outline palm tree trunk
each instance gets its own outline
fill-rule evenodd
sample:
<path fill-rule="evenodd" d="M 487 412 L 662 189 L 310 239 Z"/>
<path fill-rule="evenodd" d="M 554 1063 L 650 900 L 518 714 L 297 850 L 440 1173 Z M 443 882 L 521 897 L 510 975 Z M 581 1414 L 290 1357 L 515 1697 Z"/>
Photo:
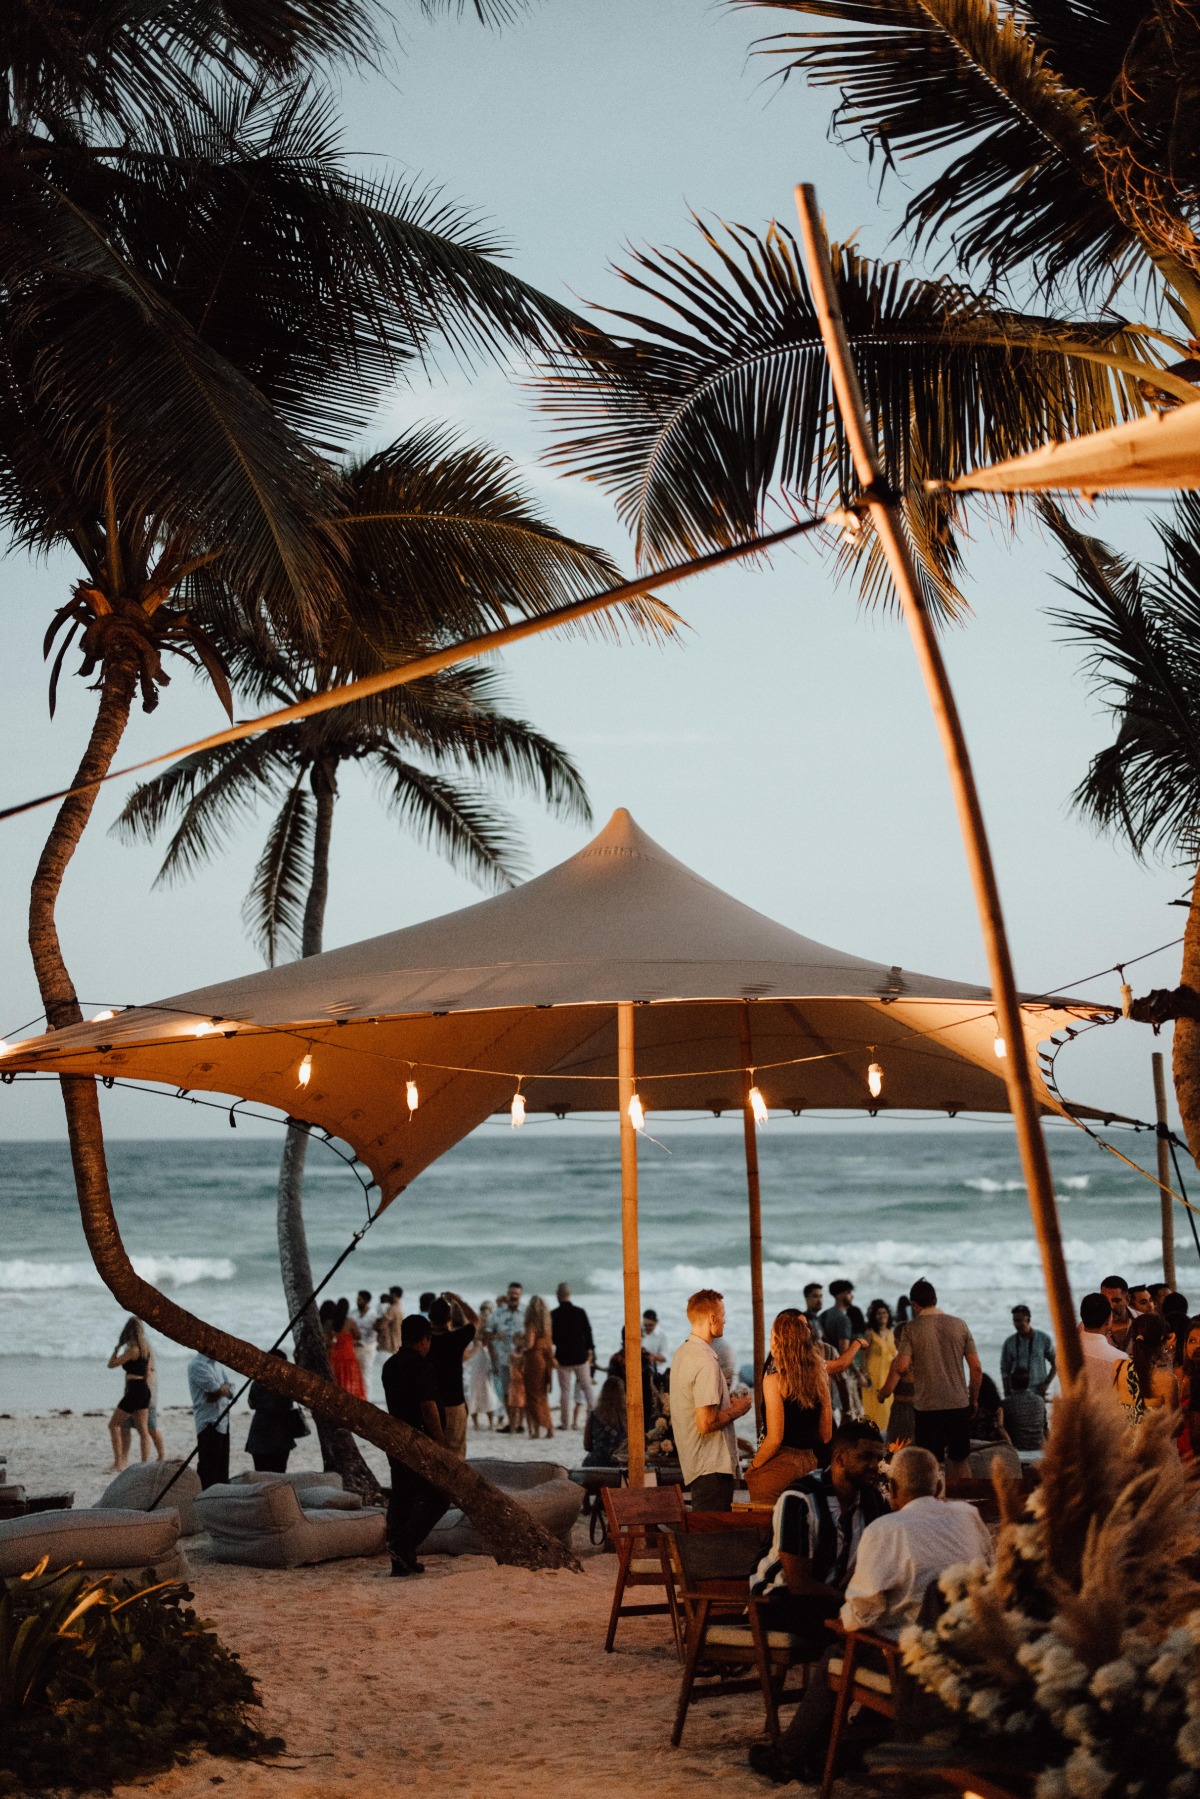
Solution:
<path fill-rule="evenodd" d="M 332 1383 L 332 1371 L 315 1301 L 311 1298 L 314 1282 L 302 1208 L 303 1179 L 309 1138 L 306 1130 L 289 1125 L 282 1154 L 277 1190 L 277 1238 L 287 1315 L 296 1320 L 293 1330 L 296 1363 Z M 301 958 L 321 953 L 323 941 L 323 923 L 328 890 L 330 847 L 336 791 L 336 777 L 319 763 L 311 774 L 316 803 L 312 877 L 306 903 L 301 946 Z M 368 1503 L 378 1503 L 383 1496 L 374 1475 L 348 1431 L 319 1414 L 315 1417 L 324 1468 L 338 1472 L 347 1488 L 360 1494 Z"/>
<path fill-rule="evenodd" d="M 306 1369 L 289 1364 L 199 1320 L 139 1277 L 130 1262 L 113 1213 L 96 1082 L 91 1077 L 60 1077 L 82 1224 L 92 1258 L 108 1288 L 126 1309 L 177 1342 L 211 1356 L 307 1406 L 313 1414 L 379 1445 L 390 1457 L 423 1474 L 469 1516 L 500 1561 L 534 1568 L 578 1566 L 569 1550 L 533 1522 L 525 1512 L 456 1457 L 396 1419 Z M 93 809 L 96 788 L 66 800 L 56 816 L 35 874 L 30 901 L 29 942 L 48 1021 L 54 1029 L 79 1021 L 81 1013 L 57 934 L 55 905 L 67 867 Z M 97 715 L 72 787 L 79 787 L 107 772 L 119 746 L 136 687 L 136 668 L 113 659 L 105 666 Z"/>
<path fill-rule="evenodd" d="M 1190 1015 L 1189 1010 L 1181 1009 L 1175 1016 L 1172 1067 L 1176 1097 L 1186 1137 L 1193 1159 L 1200 1163 L 1200 1018 Z M 1200 867 L 1193 880 L 1190 907 L 1186 916 L 1180 983 L 1181 990 L 1194 997 L 1200 996 Z"/>

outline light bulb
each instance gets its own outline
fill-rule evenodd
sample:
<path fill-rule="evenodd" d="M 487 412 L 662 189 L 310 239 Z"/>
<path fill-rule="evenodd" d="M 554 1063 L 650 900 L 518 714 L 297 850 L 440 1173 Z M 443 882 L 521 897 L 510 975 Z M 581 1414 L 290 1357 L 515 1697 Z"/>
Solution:
<path fill-rule="evenodd" d="M 4 1053 L 7 1052 L 10 1046 L 6 1040 L 0 1039 L 0 1053 Z"/>
<path fill-rule="evenodd" d="M 415 1079 L 409 1078 L 406 1084 L 406 1102 L 410 1115 L 418 1109 L 419 1103 L 419 1092 Z"/>
<path fill-rule="evenodd" d="M 313 1058 L 311 1052 L 305 1054 L 300 1063 L 298 1071 L 298 1084 L 302 1087 L 307 1087 L 311 1078 Z"/>
<path fill-rule="evenodd" d="M 883 1087 L 884 1073 L 882 1066 L 876 1062 L 872 1062 L 868 1067 L 867 1080 L 869 1091 L 872 1097 L 877 1098 L 881 1095 Z"/>
<path fill-rule="evenodd" d="M 202 1021 L 194 1027 L 193 1034 L 197 1039 L 202 1038 L 216 1031 L 217 1027 L 214 1023 L 207 1021 Z"/>
<path fill-rule="evenodd" d="M 754 1122 L 758 1125 L 765 1125 L 768 1121 L 769 1115 L 767 1106 L 760 1089 L 756 1086 L 752 1086 L 749 1091 L 748 1097 Z"/>
<path fill-rule="evenodd" d="M 92 1016 L 91 1022 L 100 1022 L 110 1020 L 116 1016 L 115 1010 L 110 1009 L 106 1009 L 98 1012 Z"/>
<path fill-rule="evenodd" d="M 994 1053 L 998 1059 L 1003 1059 L 1007 1057 L 1007 1046 L 1006 1041 L 1002 1035 L 997 1034 L 994 1039 Z"/>
<path fill-rule="evenodd" d="M 639 1096 L 636 1092 L 631 1097 L 627 1108 L 629 1121 L 636 1132 L 643 1129 L 645 1124 L 645 1112 Z"/>
<path fill-rule="evenodd" d="M 1120 986 L 1122 1016 L 1126 1018 L 1130 1017 L 1133 1001 L 1132 987 L 1123 981 Z"/>
<path fill-rule="evenodd" d="M 524 1096 L 518 1091 L 512 1098 L 510 1110 L 512 1128 L 520 1128 L 525 1123 L 526 1111 L 526 1104 Z"/>

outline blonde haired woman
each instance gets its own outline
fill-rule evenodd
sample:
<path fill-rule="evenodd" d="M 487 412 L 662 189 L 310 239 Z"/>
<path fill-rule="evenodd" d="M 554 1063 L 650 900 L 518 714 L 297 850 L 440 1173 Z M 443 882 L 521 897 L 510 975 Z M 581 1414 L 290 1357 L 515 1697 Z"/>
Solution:
<path fill-rule="evenodd" d="M 817 1446 L 831 1439 L 833 1423 L 828 1370 L 838 1364 L 827 1362 L 813 1340 L 804 1314 L 793 1307 L 778 1314 L 772 1326 L 769 1358 L 763 1378 L 765 1435 L 744 1476 L 754 1505 L 772 1506 L 789 1484 L 818 1467 Z"/>
<path fill-rule="evenodd" d="M 528 1435 L 535 1440 L 542 1430 L 548 1439 L 554 1435 L 550 1407 L 550 1394 L 554 1364 L 553 1338 L 548 1310 L 543 1299 L 535 1295 L 529 1300 L 525 1314 L 523 1371 L 525 1392 L 525 1412 Z"/>

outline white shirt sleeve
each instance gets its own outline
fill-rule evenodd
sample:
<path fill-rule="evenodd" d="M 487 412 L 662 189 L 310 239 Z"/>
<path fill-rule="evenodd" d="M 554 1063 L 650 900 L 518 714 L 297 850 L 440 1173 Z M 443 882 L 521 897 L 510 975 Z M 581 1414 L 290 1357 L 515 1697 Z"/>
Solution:
<path fill-rule="evenodd" d="M 898 1579 L 895 1550 L 895 1533 L 890 1530 L 878 1530 L 873 1523 L 865 1529 L 859 1542 L 854 1569 L 847 1587 L 840 1618 L 843 1627 L 849 1630 L 870 1628 L 888 1609 L 888 1594 Z M 887 1523 L 886 1517 L 875 1523 Z"/>

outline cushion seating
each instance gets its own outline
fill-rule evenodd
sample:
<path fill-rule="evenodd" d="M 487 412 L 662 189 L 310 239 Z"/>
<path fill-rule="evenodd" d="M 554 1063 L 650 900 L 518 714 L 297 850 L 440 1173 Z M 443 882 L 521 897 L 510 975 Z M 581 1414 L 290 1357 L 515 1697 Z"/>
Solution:
<path fill-rule="evenodd" d="M 505 1491 L 552 1535 L 567 1544 L 585 1497 L 581 1488 L 572 1483 L 564 1466 L 549 1462 L 509 1462 L 491 1458 L 472 1461 L 471 1466 L 493 1484 Z M 440 1520 L 421 1545 L 421 1553 L 457 1555 L 490 1553 L 485 1539 L 459 1509 L 452 1509 Z"/>
<path fill-rule="evenodd" d="M 232 1482 L 209 1486 L 194 1503 L 200 1525 L 210 1533 L 212 1557 L 220 1561 L 267 1568 L 291 1568 L 299 1565 L 382 1553 L 385 1541 L 385 1513 L 377 1508 L 336 1509 L 325 1507 L 302 1508 L 300 1496 L 287 1480 L 249 1483 Z"/>
<path fill-rule="evenodd" d="M 192 1466 L 184 1467 L 179 1459 L 131 1464 L 115 1476 L 92 1509 L 121 1509 L 148 1512 L 159 1509 L 155 1502 L 166 1492 L 165 1506 L 177 1510 L 180 1520 L 180 1534 L 185 1537 L 195 1535 L 200 1528 L 195 1519 L 192 1503 L 201 1490 L 198 1474 Z"/>
<path fill-rule="evenodd" d="M 334 1472 L 322 1472 L 310 1471 L 293 1474 L 264 1471 L 250 1471 L 237 1476 L 230 1484 L 261 1486 L 280 1483 L 288 1485 L 296 1492 L 304 1509 L 325 1509 L 358 1510 L 363 1508 L 362 1496 L 344 1489 L 341 1476 Z"/>
<path fill-rule="evenodd" d="M 854 1683 L 886 1696 L 893 1693 L 893 1685 L 888 1675 L 884 1672 L 856 1663 L 854 1670 Z M 840 1656 L 830 1659 L 828 1670 L 830 1676 L 841 1678 L 844 1664 Z"/>
<path fill-rule="evenodd" d="M 179 1546 L 181 1526 L 178 1510 L 165 1506 L 152 1513 L 131 1509 L 104 1508 L 50 1510 L 0 1522 L 0 1576 L 9 1577 L 26 1573 L 48 1554 L 51 1568 L 81 1564 L 87 1572 L 104 1573 L 120 1572 L 137 1578 L 149 1568 L 157 1580 L 184 1577 L 188 1571 Z"/>
<path fill-rule="evenodd" d="M 753 1637 L 749 1626 L 729 1625 L 713 1625 L 705 1632 L 705 1643 L 717 1646 L 732 1647 L 744 1647 L 753 1654 Z M 785 1631 L 773 1630 L 764 1633 L 768 1648 L 793 1649 L 801 1647 L 806 1639 Z"/>
<path fill-rule="evenodd" d="M 638 1574 L 655 1575 L 664 1578 L 662 1562 L 658 1557 L 640 1557 L 635 1555 L 631 1558 L 629 1566 L 630 1572 Z"/>

